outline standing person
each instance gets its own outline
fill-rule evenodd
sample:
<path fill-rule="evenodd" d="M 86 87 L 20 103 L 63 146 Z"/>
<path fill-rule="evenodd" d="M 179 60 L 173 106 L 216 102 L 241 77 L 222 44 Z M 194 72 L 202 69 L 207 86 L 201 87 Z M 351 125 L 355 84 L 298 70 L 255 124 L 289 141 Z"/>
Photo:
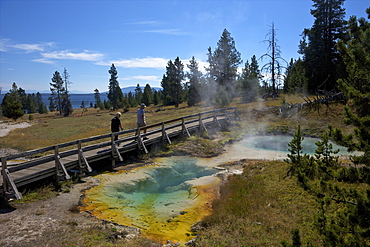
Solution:
<path fill-rule="evenodd" d="M 137 125 L 138 129 L 136 134 L 139 135 L 140 133 L 140 127 L 142 127 L 146 126 L 145 112 L 144 109 L 147 106 L 143 103 L 142 103 L 137 111 Z M 145 136 L 142 138 L 144 139 L 142 140 L 146 140 L 149 138 Z M 146 128 L 143 129 L 144 135 L 145 135 L 146 133 Z"/>
<path fill-rule="evenodd" d="M 121 115 L 120 111 L 119 113 L 118 111 L 115 116 L 111 121 L 111 129 L 112 133 L 115 132 L 119 132 L 119 130 L 123 130 L 120 119 Z M 114 141 L 118 140 L 118 135 L 116 135 Z"/>

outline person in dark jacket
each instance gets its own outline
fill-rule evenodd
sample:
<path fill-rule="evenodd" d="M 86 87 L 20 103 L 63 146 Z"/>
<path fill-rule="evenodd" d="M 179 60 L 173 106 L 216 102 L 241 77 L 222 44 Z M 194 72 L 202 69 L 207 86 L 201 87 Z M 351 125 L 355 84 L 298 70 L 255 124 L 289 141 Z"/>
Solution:
<path fill-rule="evenodd" d="M 114 132 L 118 132 L 123 130 L 120 119 L 121 115 L 120 111 L 119 113 L 118 111 L 115 116 L 111 121 L 111 129 L 112 133 Z M 116 135 L 114 141 L 118 140 L 118 135 Z"/>

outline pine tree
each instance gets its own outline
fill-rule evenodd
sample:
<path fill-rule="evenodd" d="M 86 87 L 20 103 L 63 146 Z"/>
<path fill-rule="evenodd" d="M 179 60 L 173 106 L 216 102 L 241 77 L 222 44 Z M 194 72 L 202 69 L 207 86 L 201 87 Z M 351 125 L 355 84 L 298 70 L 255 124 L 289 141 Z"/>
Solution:
<path fill-rule="evenodd" d="M 62 78 L 59 72 L 55 71 L 52 78 L 52 83 L 50 83 L 51 97 L 49 98 L 50 102 L 50 106 L 49 108 L 51 111 L 54 107 L 54 103 L 56 107 L 56 108 L 61 116 L 69 116 L 73 111 L 72 105 L 70 101 L 68 92 L 67 92 L 65 86 L 64 88 L 65 83 Z"/>
<path fill-rule="evenodd" d="M 27 113 L 36 113 L 37 111 L 37 103 L 35 94 L 27 94 L 27 97 L 25 109 Z"/>
<path fill-rule="evenodd" d="M 260 72 L 258 68 L 258 64 L 255 56 L 254 55 L 251 59 L 251 63 L 250 65 L 248 60 L 247 60 L 241 74 L 239 78 L 239 85 L 240 89 L 239 92 L 242 98 L 243 103 L 247 103 L 251 102 L 256 101 L 257 98 L 259 94 L 259 89 L 260 87 L 259 83 L 259 79 L 261 76 Z"/>
<path fill-rule="evenodd" d="M 154 90 L 153 95 L 153 101 L 154 105 L 159 105 L 161 101 L 161 92 L 163 91 L 159 90 Z"/>
<path fill-rule="evenodd" d="M 303 34 L 303 38 L 300 45 L 300 50 L 304 55 L 304 61 L 306 65 L 306 75 L 308 79 L 308 90 L 312 93 L 318 93 L 323 90 L 330 91 L 337 88 L 337 80 L 340 76 L 337 71 L 340 69 L 341 59 L 337 50 L 336 43 L 338 39 L 343 38 L 345 23 L 344 19 L 345 13 L 343 6 L 344 0 L 313 0 L 314 4 L 313 5 L 314 8 L 311 13 L 315 19 L 312 28 L 304 30 Z"/>
<path fill-rule="evenodd" d="M 345 135 L 341 130 L 330 127 L 334 139 L 340 144 L 349 148 L 349 152 L 355 150 L 364 152 L 364 155 L 352 156 L 352 161 L 356 164 L 364 164 L 367 168 L 367 172 L 370 172 L 370 85 L 370 47 L 369 43 L 370 37 L 370 23 L 364 18 L 357 19 L 354 15 L 349 21 L 348 31 L 347 35 L 349 39 L 339 41 L 338 48 L 343 58 L 348 76 L 345 78 L 338 80 L 339 86 L 344 93 L 348 100 L 348 104 L 345 108 L 345 113 L 347 118 L 346 123 L 354 125 L 356 127 L 353 134 Z M 368 19 L 370 19 L 370 7 L 366 11 L 368 15 Z"/>
<path fill-rule="evenodd" d="M 135 98 L 137 103 L 140 104 L 142 103 L 142 100 L 143 94 L 141 86 L 138 83 L 135 89 Z"/>
<path fill-rule="evenodd" d="M 51 80 L 52 80 L 52 83 L 50 83 L 51 97 L 56 104 L 56 108 L 59 112 L 60 115 L 62 115 L 62 111 L 63 109 L 62 105 L 63 99 L 63 95 L 65 91 L 63 79 L 58 71 L 55 71 Z"/>
<path fill-rule="evenodd" d="M 42 97 L 41 93 L 37 92 L 36 96 L 37 108 L 37 112 L 40 114 L 46 114 L 48 112 L 45 104 L 42 99 Z"/>
<path fill-rule="evenodd" d="M 104 108 L 104 106 L 101 100 L 100 93 L 98 89 L 96 89 L 94 90 L 94 94 L 95 104 L 96 108 L 100 108 L 102 111 Z"/>
<path fill-rule="evenodd" d="M 232 99 L 234 95 L 234 90 L 236 82 L 237 76 L 237 70 L 242 61 L 240 52 L 237 51 L 234 40 L 231 35 L 225 28 L 221 37 L 217 44 L 217 47 L 213 53 L 211 47 L 208 48 L 208 60 L 209 66 L 207 70 L 209 74 L 209 86 L 215 82 L 216 90 L 215 88 L 216 93 L 222 85 L 226 90 L 230 99 Z"/>
<path fill-rule="evenodd" d="M 64 86 L 65 91 L 62 94 L 62 99 L 63 97 L 62 104 L 62 110 L 63 116 L 68 116 L 72 114 L 73 110 L 72 104 L 70 100 L 70 96 L 68 90 L 68 85 L 72 83 L 69 80 L 70 75 L 68 73 L 66 68 L 64 68 L 63 75 L 62 75 Z"/>
<path fill-rule="evenodd" d="M 183 69 L 184 66 L 178 56 L 173 63 L 170 59 L 166 67 L 166 73 L 163 77 L 161 83 L 162 89 L 163 87 L 162 93 L 162 97 L 164 105 L 175 105 L 176 108 L 183 100 L 183 87 L 182 82 L 185 76 Z"/>
<path fill-rule="evenodd" d="M 174 103 L 174 101 L 172 97 L 174 94 L 174 88 L 172 78 L 171 79 L 174 69 L 174 65 L 172 61 L 173 60 L 169 60 L 166 67 L 166 74 L 164 74 L 161 81 L 162 93 L 162 100 L 164 105 L 173 105 Z"/>
<path fill-rule="evenodd" d="M 64 68 L 62 76 L 64 83 L 64 85 L 66 93 L 67 94 L 69 93 L 68 89 L 68 85 L 72 84 L 73 83 L 69 81 L 70 76 L 69 73 L 68 73 L 66 68 Z"/>
<path fill-rule="evenodd" d="M 181 102 L 182 104 L 184 94 L 182 81 L 183 82 L 185 76 L 184 71 L 184 66 L 179 58 L 180 57 L 177 57 L 174 62 L 175 69 L 174 87 L 175 85 L 175 107 L 178 107 Z"/>
<path fill-rule="evenodd" d="M 139 104 L 131 91 L 130 92 L 129 91 L 127 95 L 128 101 L 128 103 L 130 107 L 134 107 L 138 105 Z"/>
<path fill-rule="evenodd" d="M 292 140 L 288 145 L 290 148 L 287 150 L 291 153 L 287 155 L 289 159 L 284 160 L 288 163 L 292 165 L 291 166 L 288 171 L 288 175 L 294 175 L 299 166 L 301 165 L 304 154 L 303 153 L 303 149 L 302 142 L 304 139 L 300 126 L 299 124 L 297 130 L 295 133 Z"/>
<path fill-rule="evenodd" d="M 19 100 L 20 100 L 24 111 L 26 112 L 27 110 L 27 95 L 25 91 L 25 90 L 20 87 L 19 87 L 17 91 L 18 92 Z"/>
<path fill-rule="evenodd" d="M 71 102 L 69 98 L 69 95 L 65 93 L 64 95 L 63 93 L 64 98 L 63 96 L 62 105 L 62 112 L 63 116 L 67 116 L 71 115 L 73 111 L 73 107 Z"/>
<path fill-rule="evenodd" d="M 299 58 L 299 59 L 295 61 L 291 60 L 285 74 L 286 74 L 286 76 L 284 82 L 284 92 L 289 93 L 293 93 L 295 92 L 302 93 L 307 91 L 307 87 L 308 81 L 306 77 L 306 71 L 304 66 L 304 62 Z"/>
<path fill-rule="evenodd" d="M 229 96 L 226 90 L 226 88 L 225 86 L 221 86 L 218 91 L 215 98 L 215 104 L 220 107 L 225 107 L 230 104 L 230 101 Z"/>
<path fill-rule="evenodd" d="M 200 102 L 201 98 L 200 93 L 202 88 L 202 84 L 201 79 L 202 81 L 202 72 L 200 71 L 199 70 L 197 61 L 195 60 L 194 55 L 187 66 L 190 71 L 186 73 L 186 77 L 190 80 L 186 83 L 187 93 L 187 100 L 188 106 L 193 106 Z"/>
<path fill-rule="evenodd" d="M 147 85 L 145 86 L 142 98 L 142 101 L 145 105 L 150 106 L 148 105 L 152 104 L 153 100 L 152 94 L 152 90 L 149 84 L 145 84 Z"/>
<path fill-rule="evenodd" d="M 20 100 L 20 97 L 18 93 L 18 88 L 15 82 L 12 85 L 12 89 L 10 89 L 9 93 L 5 93 L 2 103 L 2 107 L 3 115 L 6 117 L 16 120 L 24 115 L 24 112 L 22 104 Z"/>
<path fill-rule="evenodd" d="M 48 97 L 49 103 L 49 110 L 53 112 L 53 110 L 54 112 L 57 108 L 54 97 L 53 96 L 49 96 L 51 97 Z"/>
<path fill-rule="evenodd" d="M 110 77 L 108 89 L 109 89 L 108 96 L 107 94 L 111 107 L 114 109 L 112 110 L 117 110 L 122 104 L 123 94 L 121 89 L 119 85 L 118 78 L 117 73 L 118 75 L 118 73 L 113 63 L 109 71 Z"/>

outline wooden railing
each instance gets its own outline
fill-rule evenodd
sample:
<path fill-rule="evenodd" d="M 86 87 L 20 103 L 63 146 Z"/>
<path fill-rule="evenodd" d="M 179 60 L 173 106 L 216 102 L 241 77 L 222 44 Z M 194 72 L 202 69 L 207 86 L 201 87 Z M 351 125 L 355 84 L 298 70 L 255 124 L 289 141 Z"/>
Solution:
<path fill-rule="evenodd" d="M 146 146 L 159 142 L 171 144 L 171 137 L 182 135 L 190 136 L 190 132 L 196 130 L 202 130 L 207 131 L 207 125 L 214 124 L 220 125 L 220 121 L 225 121 L 230 122 L 240 120 L 235 107 L 225 109 L 219 109 L 190 115 L 135 129 L 128 130 L 91 137 L 20 153 L 2 157 L 1 158 L 2 169 L 1 167 L 3 185 L 2 191 L 3 197 L 20 199 L 22 196 L 17 187 L 25 185 L 48 177 L 55 176 L 61 180 L 70 178 L 69 172 L 82 173 L 93 171 L 88 163 L 104 159 L 111 158 L 113 167 L 117 159 L 123 161 L 121 154 L 127 152 L 135 150 L 142 150 L 147 153 L 148 152 Z M 150 137 L 148 141 L 143 141 L 140 133 L 143 128 L 147 130 L 146 136 Z M 27 157 L 32 157 L 28 160 L 21 162 L 15 162 L 11 160 Z M 117 135 L 121 138 L 114 140 Z"/>

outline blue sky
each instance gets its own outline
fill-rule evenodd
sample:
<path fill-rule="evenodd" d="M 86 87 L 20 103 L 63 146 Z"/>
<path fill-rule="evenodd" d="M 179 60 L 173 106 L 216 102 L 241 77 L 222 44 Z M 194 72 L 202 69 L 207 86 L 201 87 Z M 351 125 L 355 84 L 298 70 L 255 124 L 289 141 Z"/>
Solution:
<path fill-rule="evenodd" d="M 169 0 L 156 1 L 120 0 L 89 1 L 85 0 L 26 0 L 0 0 L 0 85 L 3 94 L 9 91 L 13 82 L 30 93 L 35 92 L 49 92 L 51 79 L 55 71 L 63 72 L 66 67 L 72 83 L 70 87 L 71 92 L 81 92 L 92 93 L 97 88 L 101 92 L 108 91 L 109 76 L 108 70 L 113 62 L 118 70 L 118 80 L 121 87 L 151 84 L 152 88 L 159 86 L 168 61 L 178 57 L 186 65 L 193 55 L 199 63 L 200 69 L 207 65 L 207 48 L 215 49 L 222 33 L 225 28 L 230 32 L 235 41 L 237 50 L 241 53 L 243 64 L 254 55 L 258 58 L 267 52 L 267 43 L 262 41 L 267 40 L 270 27 L 273 21 L 275 26 L 282 57 L 288 61 L 292 58 L 296 59 L 300 56 L 297 52 L 301 32 L 313 25 L 313 18 L 310 13 L 312 6 L 312 0 L 247 0 L 241 1 L 227 0 L 223 1 Z M 346 0 L 344 6 L 348 16 L 355 15 L 362 18 L 366 16 L 365 9 L 370 6 L 368 0 Z M 259 61 L 260 68 L 266 61 Z"/>

